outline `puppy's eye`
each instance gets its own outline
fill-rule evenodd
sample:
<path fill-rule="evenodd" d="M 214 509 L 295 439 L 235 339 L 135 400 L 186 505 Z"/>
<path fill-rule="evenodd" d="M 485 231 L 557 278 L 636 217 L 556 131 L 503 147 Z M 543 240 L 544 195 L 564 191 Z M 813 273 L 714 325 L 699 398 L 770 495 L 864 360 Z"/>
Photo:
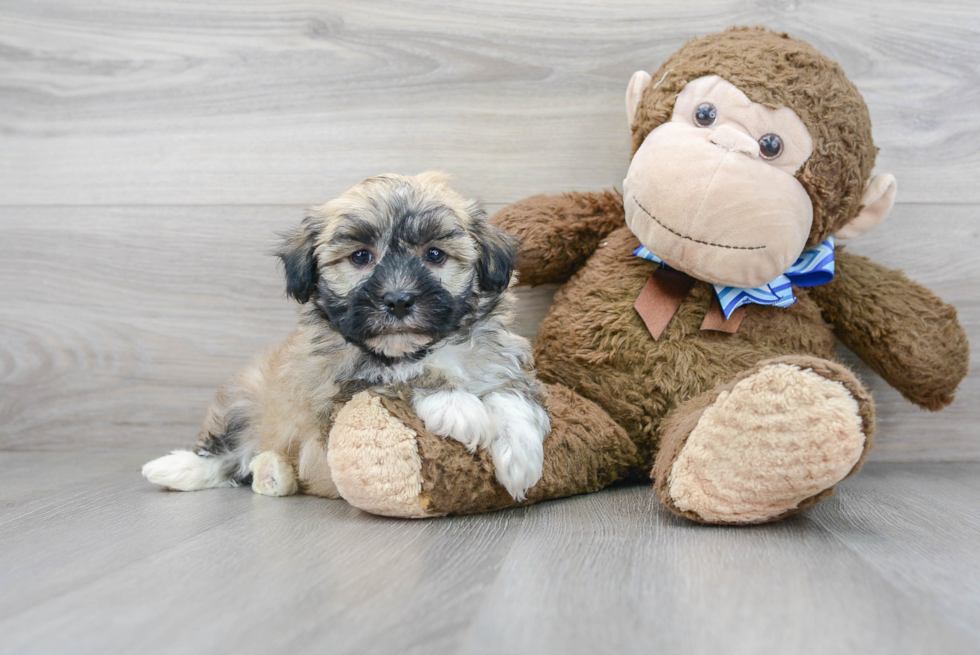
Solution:
<path fill-rule="evenodd" d="M 356 266 L 365 266 L 372 263 L 373 257 L 369 250 L 360 250 L 350 254 L 350 261 Z"/>
<path fill-rule="evenodd" d="M 715 123 L 717 119 L 717 110 L 715 106 L 710 103 L 703 103 L 697 107 L 694 116 L 694 120 L 695 124 L 701 127 L 709 127 Z"/>
<path fill-rule="evenodd" d="M 435 248 L 429 248 L 425 254 L 425 258 L 426 262 L 437 265 L 444 263 L 447 257 L 446 253 L 439 249 Z"/>

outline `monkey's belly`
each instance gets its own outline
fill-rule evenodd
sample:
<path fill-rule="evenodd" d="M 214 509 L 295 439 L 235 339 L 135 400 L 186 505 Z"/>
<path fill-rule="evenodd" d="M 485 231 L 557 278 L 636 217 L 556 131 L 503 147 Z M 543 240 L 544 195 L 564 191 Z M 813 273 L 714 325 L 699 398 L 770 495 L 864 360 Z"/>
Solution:
<path fill-rule="evenodd" d="M 659 339 L 655 341 L 632 305 L 656 265 L 631 255 L 638 242 L 626 227 L 614 232 L 577 275 L 560 290 L 535 342 L 536 363 L 541 379 L 566 385 L 603 407 L 631 436 L 643 454 L 643 466 L 648 471 L 656 451 L 660 423 L 672 407 L 709 389 L 764 359 L 789 354 L 808 354 L 829 358 L 833 348 L 833 334 L 816 304 L 799 289 L 797 303 L 787 308 L 750 305 L 736 334 L 700 330 L 700 325 L 711 302 L 712 286 L 699 282 L 693 287 Z"/>

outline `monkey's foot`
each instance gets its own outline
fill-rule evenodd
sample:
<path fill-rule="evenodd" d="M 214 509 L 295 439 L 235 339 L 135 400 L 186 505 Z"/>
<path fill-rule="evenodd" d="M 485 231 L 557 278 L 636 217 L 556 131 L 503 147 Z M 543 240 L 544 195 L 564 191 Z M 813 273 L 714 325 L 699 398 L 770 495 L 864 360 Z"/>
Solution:
<path fill-rule="evenodd" d="M 636 447 L 624 432 L 600 407 L 561 386 L 549 385 L 547 404 L 553 430 L 544 441 L 542 478 L 527 491 L 527 499 L 517 502 L 498 480 L 491 452 L 483 448 L 472 452 L 455 439 L 441 437 L 426 430 L 424 424 L 406 403 L 363 392 L 356 395 L 337 413 L 329 439 L 327 453 L 331 477 L 341 496 L 354 506 L 372 513 L 397 517 L 415 518 L 487 512 L 600 489 L 624 477 L 638 462 Z M 311 482 L 304 479 L 304 488 Z"/>
<path fill-rule="evenodd" d="M 281 455 L 273 451 L 263 451 L 251 460 L 249 467 L 253 475 L 252 490 L 256 493 L 269 496 L 287 496 L 297 493 L 298 487 L 295 471 L 292 465 Z"/>
<path fill-rule="evenodd" d="M 802 510 L 830 494 L 837 483 L 857 470 L 872 445 L 874 425 L 873 407 L 870 396 L 850 371 L 833 362 L 811 357 L 788 357 L 761 363 L 733 381 L 680 406 L 666 423 L 653 473 L 659 497 L 671 511 L 700 522 L 728 524 L 760 523 L 776 520 Z"/>
<path fill-rule="evenodd" d="M 336 416 L 329 438 L 327 455 L 331 476 L 340 496 L 356 507 L 370 513 L 403 518 L 421 518 L 440 514 L 430 510 L 428 501 L 423 495 L 422 462 L 416 439 L 416 431 L 389 411 L 381 397 L 367 392 L 361 392 L 348 401 Z"/>

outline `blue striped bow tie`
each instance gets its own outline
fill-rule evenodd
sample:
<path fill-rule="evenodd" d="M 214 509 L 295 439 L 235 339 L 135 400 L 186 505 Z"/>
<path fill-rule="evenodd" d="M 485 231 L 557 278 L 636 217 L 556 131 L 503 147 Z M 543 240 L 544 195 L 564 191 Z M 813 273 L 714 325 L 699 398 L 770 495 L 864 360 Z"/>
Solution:
<path fill-rule="evenodd" d="M 793 285 L 800 287 L 812 287 L 828 283 L 833 279 L 835 271 L 834 256 L 834 237 L 830 236 L 826 241 L 811 249 L 804 251 L 798 259 L 786 272 L 767 284 L 756 288 L 741 288 L 713 284 L 726 320 L 739 307 L 749 303 L 787 307 L 797 302 L 792 290 Z M 642 245 L 632 252 L 636 256 L 666 266 L 660 258 Z"/>

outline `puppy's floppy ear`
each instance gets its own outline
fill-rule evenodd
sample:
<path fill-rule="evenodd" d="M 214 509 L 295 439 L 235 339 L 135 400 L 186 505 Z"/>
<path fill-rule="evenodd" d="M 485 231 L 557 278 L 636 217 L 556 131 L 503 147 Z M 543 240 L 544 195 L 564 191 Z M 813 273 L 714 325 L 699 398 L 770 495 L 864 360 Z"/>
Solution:
<path fill-rule="evenodd" d="M 306 216 L 300 227 L 284 235 L 282 243 L 276 254 L 282 262 L 286 279 L 286 294 L 301 303 L 305 303 L 317 292 L 318 268 L 314 252 L 319 229 L 313 216 Z"/>
<path fill-rule="evenodd" d="M 481 290 L 488 292 L 501 293 L 509 286 L 515 265 L 517 249 L 515 239 L 499 228 L 489 223 L 486 212 L 477 203 L 472 203 L 469 211 L 472 221 L 474 237 L 479 251 L 479 258 L 477 264 L 477 274 Z"/>

